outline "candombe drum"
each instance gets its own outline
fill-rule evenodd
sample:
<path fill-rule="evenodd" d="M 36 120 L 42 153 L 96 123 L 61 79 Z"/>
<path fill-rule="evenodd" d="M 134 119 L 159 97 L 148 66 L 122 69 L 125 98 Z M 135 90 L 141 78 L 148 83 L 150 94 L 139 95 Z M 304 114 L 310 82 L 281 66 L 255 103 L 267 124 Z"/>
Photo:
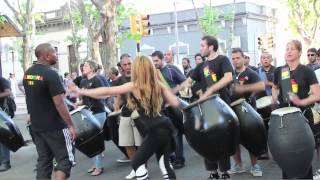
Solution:
<path fill-rule="evenodd" d="M 311 165 L 314 153 L 315 143 L 312 131 L 310 127 L 306 118 L 304 117 L 299 109 L 295 107 L 285 107 L 272 111 L 271 115 L 270 122 L 268 137 L 268 143 L 270 151 L 274 159 L 280 167 L 287 175 L 290 178 L 296 178 L 303 177 L 308 171 Z"/>
<path fill-rule="evenodd" d="M 256 100 L 256 106 L 258 111 L 261 115 L 264 120 L 268 121 L 270 117 L 270 114 L 272 110 L 271 105 L 272 107 L 272 96 L 266 96 L 262 97 Z"/>
<path fill-rule="evenodd" d="M 236 114 L 239 120 L 240 126 L 240 143 L 251 153 L 256 156 L 263 154 L 267 152 L 267 135 L 263 120 L 262 118 L 250 104 L 245 101 L 245 99 L 240 99 L 230 104 L 232 108 Z"/>
<path fill-rule="evenodd" d="M 193 103 L 183 109 L 184 119 L 184 123 L 185 135 L 187 140 L 191 147 L 206 159 L 213 161 L 219 160 L 223 156 L 229 156 L 234 154 L 237 146 L 239 142 L 239 123 L 238 119 L 236 115 L 233 111 L 218 95 L 214 95 L 205 100 Z"/>
<path fill-rule="evenodd" d="M 86 155 L 91 158 L 98 154 L 99 154 L 104 151 L 105 148 L 104 143 L 104 134 L 102 128 L 99 123 L 98 121 L 89 110 L 85 109 L 85 106 L 81 106 L 70 112 L 74 126 L 75 126 L 77 134 L 77 136 L 75 140 L 75 146 L 78 150 Z"/>
<path fill-rule="evenodd" d="M 105 131 L 108 127 L 110 138 L 117 146 L 119 139 L 119 130 L 118 132 L 119 126 L 119 120 L 121 111 L 118 112 L 112 112 L 108 114 L 108 119 L 105 123 L 103 128 L 104 128 Z"/>
<path fill-rule="evenodd" d="M 23 146 L 25 145 L 23 137 L 20 131 L 17 126 L 12 120 L 5 112 L 1 111 L 0 112 L 0 142 L 4 144 L 6 146 L 12 151 L 15 152 Z"/>
<path fill-rule="evenodd" d="M 183 133 L 184 131 L 183 119 L 183 115 L 182 111 L 178 108 L 172 107 L 173 106 L 168 106 L 164 108 L 163 113 L 168 117 L 169 117 L 173 124 L 175 128 L 179 131 Z"/>

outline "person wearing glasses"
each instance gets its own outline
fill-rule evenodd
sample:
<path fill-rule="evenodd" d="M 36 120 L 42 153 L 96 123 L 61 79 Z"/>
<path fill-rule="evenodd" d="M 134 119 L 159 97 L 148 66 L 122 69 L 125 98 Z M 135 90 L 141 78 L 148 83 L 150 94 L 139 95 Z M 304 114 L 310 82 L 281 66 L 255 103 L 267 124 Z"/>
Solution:
<path fill-rule="evenodd" d="M 259 70 L 254 66 L 250 65 L 250 55 L 248 53 L 244 52 L 244 56 L 245 62 L 244 60 L 244 65 L 252 70 L 257 72 Z"/>
<path fill-rule="evenodd" d="M 317 51 L 317 49 L 315 48 L 310 48 L 309 50 L 308 48 L 307 55 L 309 64 L 308 62 L 307 67 L 311 68 L 314 71 L 320 68 L 320 63 L 319 65 L 316 59 Z"/>

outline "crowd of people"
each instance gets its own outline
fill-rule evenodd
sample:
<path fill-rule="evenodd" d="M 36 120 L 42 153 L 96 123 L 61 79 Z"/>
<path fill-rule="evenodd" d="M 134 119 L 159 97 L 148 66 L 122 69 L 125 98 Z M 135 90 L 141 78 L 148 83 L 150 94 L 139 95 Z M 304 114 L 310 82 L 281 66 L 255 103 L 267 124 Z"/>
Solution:
<path fill-rule="evenodd" d="M 147 161 L 155 153 L 164 179 L 177 179 L 174 170 L 183 168 L 187 160 L 184 155 L 182 108 L 187 105 L 177 97 L 189 102 L 202 101 L 214 94 L 219 94 L 222 100 L 229 105 L 241 97 L 262 115 L 266 129 L 268 131 L 268 122 L 271 112 L 257 109 L 257 99 L 267 96 L 272 96 L 272 110 L 280 107 L 295 106 L 301 109 L 308 120 L 316 141 L 319 128 L 314 122 L 313 113 L 310 107 L 320 100 L 320 91 L 315 71 L 320 68 L 320 50 L 313 48 L 307 50 L 308 64 L 301 64 L 302 46 L 298 40 L 292 40 L 287 43 L 285 57 L 285 65 L 278 67 L 272 66 L 273 58 L 269 52 L 261 52 L 260 64 L 256 67 L 250 63 L 250 55 L 246 53 L 240 48 L 232 49 L 231 58 L 218 54 L 219 43 L 215 37 L 205 36 L 201 39 L 200 52 L 194 56 L 195 67 L 192 67 L 190 58 L 182 58 L 182 71 L 174 64 L 174 51 L 170 50 L 166 52 L 155 51 L 149 56 L 136 56 L 133 61 L 129 54 L 122 54 L 118 65 L 107 70 L 105 74 L 101 73 L 102 67 L 90 59 L 80 65 L 80 72 L 65 73 L 62 79 L 52 66 L 57 62 L 57 56 L 54 48 L 48 43 L 38 45 L 34 52 L 38 61 L 25 72 L 23 83 L 32 132 L 32 137 L 38 153 L 37 172 L 36 179 L 50 179 L 54 167 L 55 179 L 67 179 L 70 175 L 71 168 L 75 165 L 74 148 L 74 141 L 77 134 L 66 104 L 65 99 L 69 99 L 74 109 L 83 104 L 89 109 L 102 126 L 106 123 L 108 111 L 120 112 L 119 129 L 119 142 L 117 146 L 122 147 L 124 157 L 118 160 L 119 163 L 131 163 L 132 169 L 125 179 L 148 179 L 148 172 Z M 242 173 L 246 171 L 243 167 L 240 148 L 238 145 L 235 154 L 231 157 L 227 155 L 216 161 L 205 159 L 205 167 L 209 174 L 208 179 L 230 179 L 230 174 Z M 256 156 L 250 152 L 251 168 L 249 172 L 256 177 L 263 177 L 263 171 L 257 160 L 270 159 L 269 153 Z M 101 153 L 92 158 L 93 165 L 87 169 L 91 176 L 100 176 L 104 170 L 104 157 Z M 0 144 L 0 172 L 10 169 L 10 158 L 9 151 L 4 145 Z M 0 79 L 0 104 L 3 97 L 10 96 L 12 89 L 6 81 Z M 283 72 L 287 68 L 291 80 L 290 91 L 286 92 L 282 80 Z M 312 166 L 307 174 L 300 178 L 305 179 L 320 178 L 319 171 L 313 173 Z M 235 161 L 231 167 L 230 158 Z M 287 178 L 286 172 L 283 172 L 283 178 Z M 53 159 L 56 163 L 53 167 Z"/>

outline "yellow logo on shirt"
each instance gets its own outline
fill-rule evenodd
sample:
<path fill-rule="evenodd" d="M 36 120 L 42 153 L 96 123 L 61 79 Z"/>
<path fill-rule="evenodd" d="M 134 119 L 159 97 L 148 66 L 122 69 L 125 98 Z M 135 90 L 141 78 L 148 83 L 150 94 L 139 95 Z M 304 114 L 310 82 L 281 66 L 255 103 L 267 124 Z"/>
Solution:
<path fill-rule="evenodd" d="M 283 68 L 281 74 L 281 76 L 282 80 L 287 79 L 290 77 L 289 69 L 287 68 Z"/>
<path fill-rule="evenodd" d="M 214 73 L 213 74 L 212 72 L 211 77 L 214 82 L 217 82 L 217 75 Z"/>
<path fill-rule="evenodd" d="M 293 93 L 298 93 L 298 86 L 297 82 L 293 79 L 291 79 L 291 89 Z"/>

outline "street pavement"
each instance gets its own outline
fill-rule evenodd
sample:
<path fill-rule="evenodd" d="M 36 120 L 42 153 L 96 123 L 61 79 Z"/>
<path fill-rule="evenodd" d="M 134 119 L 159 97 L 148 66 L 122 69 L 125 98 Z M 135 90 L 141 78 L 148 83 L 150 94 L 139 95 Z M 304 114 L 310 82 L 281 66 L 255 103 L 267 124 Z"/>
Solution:
<path fill-rule="evenodd" d="M 123 157 L 121 153 L 112 142 L 106 142 L 106 150 L 104 153 L 104 173 L 97 177 L 92 177 L 87 173 L 87 169 L 92 165 L 92 161 L 80 152 L 76 151 L 76 157 L 77 165 L 72 170 L 70 180 L 120 180 L 125 179 L 125 177 L 131 170 L 130 163 L 117 163 L 116 160 Z M 27 146 L 23 147 L 16 152 L 11 154 L 11 162 L 12 168 L 6 172 L 0 172 L 0 180 L 28 180 L 35 179 L 35 173 L 34 171 L 37 158 L 37 155 L 35 147 L 33 143 L 29 143 Z M 183 168 L 175 171 L 178 179 L 185 180 L 205 180 L 209 176 L 204 167 L 203 158 L 194 151 L 185 141 L 184 145 L 185 149 L 186 162 L 186 166 Z M 273 160 L 269 160 L 259 161 L 263 169 L 263 177 L 254 178 L 249 172 L 250 162 L 247 151 L 242 148 L 242 154 L 245 167 L 249 170 L 245 173 L 230 176 L 233 179 L 271 179 L 273 180 L 281 178 L 281 172 L 279 168 Z M 31 139 L 26 128 L 26 109 L 23 95 L 18 95 L 17 100 L 18 111 L 14 121 L 17 123 L 26 141 Z M 162 176 L 154 156 L 148 161 L 148 167 L 150 179 L 161 179 Z M 314 171 L 320 167 L 319 161 L 314 160 L 313 164 L 314 168 Z"/>

